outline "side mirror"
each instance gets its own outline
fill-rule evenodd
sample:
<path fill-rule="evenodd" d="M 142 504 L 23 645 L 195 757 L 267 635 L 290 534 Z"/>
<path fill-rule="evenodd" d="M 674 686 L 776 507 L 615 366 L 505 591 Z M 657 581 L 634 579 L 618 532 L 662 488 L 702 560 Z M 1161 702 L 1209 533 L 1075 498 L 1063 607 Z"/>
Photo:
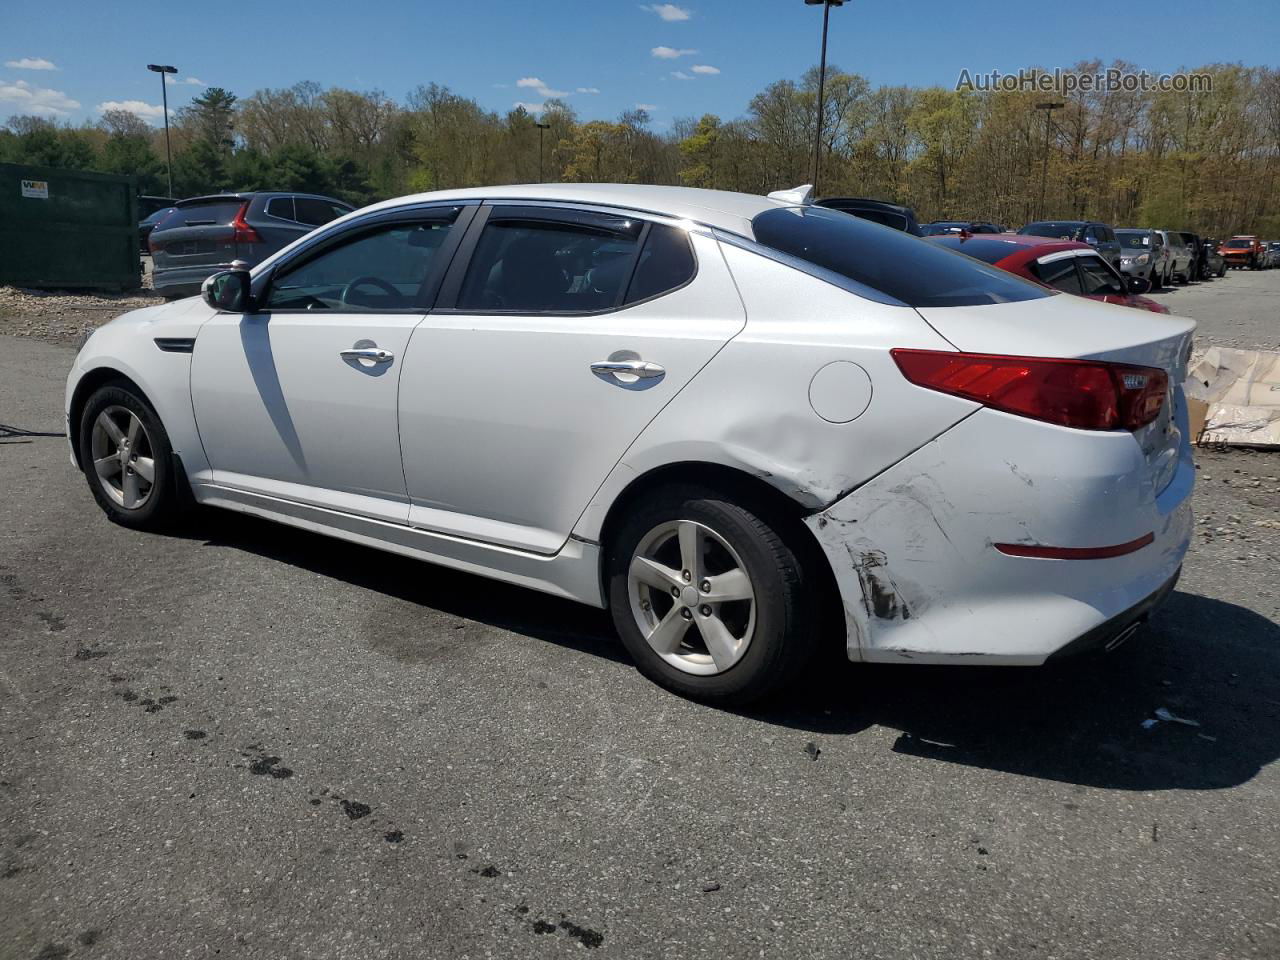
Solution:
<path fill-rule="evenodd" d="M 202 283 L 202 297 L 209 306 L 224 312 L 249 312 L 251 303 L 250 276 L 248 270 L 234 269 L 213 274 Z"/>
<path fill-rule="evenodd" d="M 1141 295 L 1147 293 L 1151 288 L 1151 284 L 1147 279 L 1140 277 L 1127 277 L 1127 284 L 1129 293 L 1135 295 Z"/>

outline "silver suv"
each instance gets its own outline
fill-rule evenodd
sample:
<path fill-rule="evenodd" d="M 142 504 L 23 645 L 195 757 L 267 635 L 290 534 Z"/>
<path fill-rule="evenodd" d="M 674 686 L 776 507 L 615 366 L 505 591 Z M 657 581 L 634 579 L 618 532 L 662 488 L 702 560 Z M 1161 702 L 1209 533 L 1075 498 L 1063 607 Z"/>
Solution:
<path fill-rule="evenodd" d="M 1118 228 L 1114 231 L 1121 248 L 1120 271 L 1127 275 L 1147 280 L 1152 290 L 1158 289 L 1168 281 L 1168 253 L 1162 231 L 1136 228 Z"/>

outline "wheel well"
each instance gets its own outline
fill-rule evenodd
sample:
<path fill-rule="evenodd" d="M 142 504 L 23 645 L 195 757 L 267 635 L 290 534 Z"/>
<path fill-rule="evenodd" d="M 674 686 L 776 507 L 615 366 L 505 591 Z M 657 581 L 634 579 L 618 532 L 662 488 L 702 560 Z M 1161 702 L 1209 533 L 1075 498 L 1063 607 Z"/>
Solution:
<path fill-rule="evenodd" d="M 600 564 L 601 594 L 608 603 L 607 570 L 610 544 L 630 506 L 661 487 L 677 484 L 694 484 L 707 487 L 723 494 L 755 512 L 775 526 L 799 557 L 806 571 L 811 571 L 816 580 L 815 589 L 821 601 L 821 625 L 824 633 L 838 634 L 843 654 L 846 631 L 842 602 L 831 566 L 813 533 L 803 520 L 809 513 L 804 507 L 762 479 L 731 467 L 705 462 L 681 462 L 657 468 L 634 479 L 614 501 L 606 515 L 600 534 Z"/>
<path fill-rule="evenodd" d="M 74 390 L 69 409 L 67 426 L 72 449 L 77 465 L 81 465 L 78 433 L 83 412 L 87 400 L 96 390 L 110 383 L 118 383 L 128 387 L 146 402 L 154 411 L 154 406 L 145 392 L 129 376 L 109 367 L 99 367 L 85 374 Z"/>

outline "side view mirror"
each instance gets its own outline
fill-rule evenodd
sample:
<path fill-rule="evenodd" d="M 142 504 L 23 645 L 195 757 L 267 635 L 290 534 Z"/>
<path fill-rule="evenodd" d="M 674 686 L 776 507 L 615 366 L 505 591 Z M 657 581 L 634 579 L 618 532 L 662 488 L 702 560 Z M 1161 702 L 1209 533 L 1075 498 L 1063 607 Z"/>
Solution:
<path fill-rule="evenodd" d="M 1128 277 L 1127 282 L 1129 294 L 1140 295 L 1147 293 L 1151 288 L 1151 284 L 1147 279 L 1140 277 Z"/>
<path fill-rule="evenodd" d="M 201 290 L 204 301 L 210 306 L 224 312 L 248 312 L 251 304 L 250 275 L 248 271 L 243 269 L 233 269 L 213 274 L 203 282 Z"/>

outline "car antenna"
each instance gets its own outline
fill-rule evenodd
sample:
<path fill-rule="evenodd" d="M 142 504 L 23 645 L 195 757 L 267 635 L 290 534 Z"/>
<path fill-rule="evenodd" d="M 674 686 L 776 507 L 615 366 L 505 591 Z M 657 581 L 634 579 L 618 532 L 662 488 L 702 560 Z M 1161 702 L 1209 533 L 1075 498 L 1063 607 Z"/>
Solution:
<path fill-rule="evenodd" d="M 799 205 L 811 205 L 813 201 L 813 186 L 806 184 L 787 190 L 774 191 L 767 195 L 769 199 Z"/>

